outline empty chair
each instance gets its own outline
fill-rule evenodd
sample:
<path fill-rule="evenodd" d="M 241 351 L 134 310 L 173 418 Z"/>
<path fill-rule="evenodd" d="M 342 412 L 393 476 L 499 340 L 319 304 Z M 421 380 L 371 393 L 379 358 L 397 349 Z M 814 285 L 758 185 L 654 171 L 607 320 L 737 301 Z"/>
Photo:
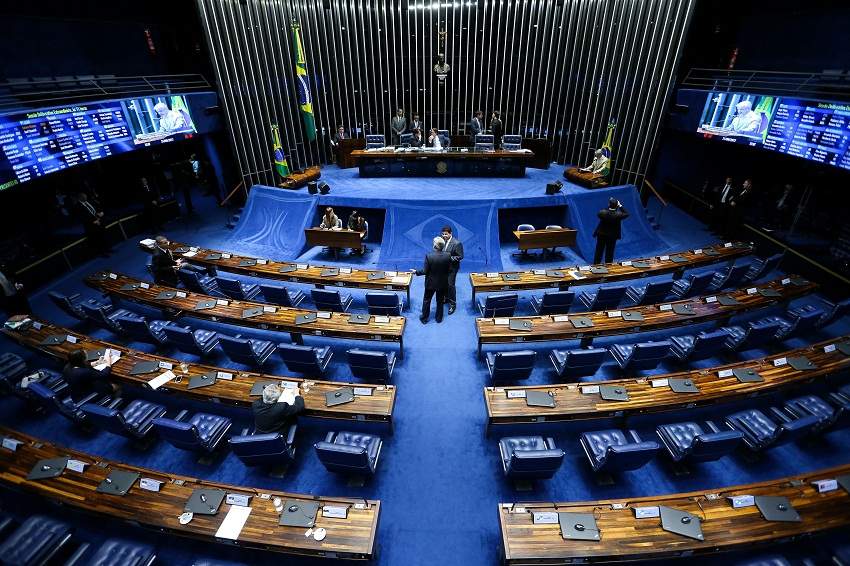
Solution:
<path fill-rule="evenodd" d="M 714 272 L 707 272 L 696 274 L 690 274 L 685 278 L 675 281 L 672 288 L 672 293 L 677 297 L 682 299 L 698 295 L 707 290 L 714 276 Z"/>
<path fill-rule="evenodd" d="M 278 351 L 283 361 L 289 370 L 296 372 L 315 376 L 319 376 L 323 375 L 332 357 L 332 352 L 328 346 L 318 348 L 292 344 L 282 343 L 278 345 Z"/>
<path fill-rule="evenodd" d="M 517 293 L 494 293 L 488 295 L 484 300 L 478 299 L 477 304 L 482 317 L 488 318 L 499 317 L 513 317 L 518 299 Z"/>
<path fill-rule="evenodd" d="M 27 371 L 27 364 L 21 356 L 10 352 L 3 352 L 0 356 L 0 379 L 6 384 L 5 388 L 12 388 L 18 384 Z"/>
<path fill-rule="evenodd" d="M 766 324 L 774 322 L 778 323 L 779 329 L 776 335 L 776 340 L 784 340 L 799 334 L 805 334 L 816 331 L 818 327 L 818 322 L 825 314 L 821 309 L 815 309 L 799 314 L 801 315 L 792 317 L 790 321 L 781 316 L 774 316 L 761 319 L 759 322 Z"/>
<path fill-rule="evenodd" d="M 813 432 L 819 421 L 818 417 L 811 415 L 795 418 L 788 417 L 775 409 L 771 412 L 782 421 L 778 423 L 757 409 L 750 409 L 735 413 L 726 417 L 726 421 L 729 426 L 741 432 L 744 436 L 744 442 L 752 451 L 760 451 L 766 448 L 794 441 Z"/>
<path fill-rule="evenodd" d="M 393 372 L 396 361 L 396 356 L 395 352 L 372 351 L 361 349 L 349 349 L 347 352 L 348 361 L 353 376 L 362 379 L 372 381 L 389 382 Z"/>
<path fill-rule="evenodd" d="M 108 305 L 109 303 L 97 300 L 92 298 L 86 299 L 82 299 L 79 294 L 65 295 L 51 290 L 48 295 L 52 302 L 67 314 L 79 320 L 87 320 L 86 314 L 81 308 L 81 304 L 98 305 Z"/>
<path fill-rule="evenodd" d="M 410 145 L 413 135 L 412 133 L 403 133 L 399 135 L 399 144 L 403 146 L 406 145 Z"/>
<path fill-rule="evenodd" d="M 41 566 L 49 563 L 60 553 L 71 538 L 73 530 L 69 524 L 45 516 L 35 515 L 27 519 L 0 544 L 0 556 L 2 556 L 2 563 L 17 566 Z"/>
<path fill-rule="evenodd" d="M 656 282 L 651 282 L 645 285 L 639 285 L 629 286 L 626 290 L 626 297 L 636 305 L 646 305 L 661 302 L 672 292 L 674 281 L 672 279 Z"/>
<path fill-rule="evenodd" d="M 661 361 L 667 357 L 670 351 L 671 343 L 668 339 L 663 341 L 647 342 L 630 345 L 615 344 L 609 347 L 609 351 L 622 370 L 626 371 L 655 369 Z"/>
<path fill-rule="evenodd" d="M 722 268 L 716 271 L 708 288 L 711 291 L 717 291 L 726 288 L 736 286 L 744 281 L 745 276 L 751 267 L 750 263 L 743 263 Z"/>
<path fill-rule="evenodd" d="M 519 231 L 533 231 L 536 229 L 533 225 L 525 223 L 524 224 L 520 224 L 518 225 L 516 230 Z"/>
<path fill-rule="evenodd" d="M 215 452 L 221 445 L 232 425 L 231 419 L 223 416 L 200 412 L 185 421 L 186 411 L 182 411 L 176 418 L 159 417 L 153 420 L 153 425 L 159 436 L 178 448 L 184 450 L 209 454 Z"/>
<path fill-rule="evenodd" d="M 365 136 L 366 140 L 366 149 L 370 149 L 381 148 L 386 146 L 385 140 L 385 136 L 382 134 L 369 134 Z"/>
<path fill-rule="evenodd" d="M 474 151 L 478 152 L 485 151 L 494 151 L 494 136 L 490 134 L 476 134 L 474 141 Z"/>
<path fill-rule="evenodd" d="M 670 336 L 671 348 L 671 352 L 676 359 L 681 362 L 692 360 L 700 360 L 715 356 L 726 348 L 726 342 L 729 336 L 725 329 L 719 329 L 711 331 L 702 331 L 695 335 Z"/>
<path fill-rule="evenodd" d="M 549 358 L 553 365 L 556 372 L 560 378 L 574 378 L 594 375 L 598 370 L 604 361 L 608 353 L 607 349 L 601 348 L 584 348 L 586 349 L 564 350 L 551 350 Z"/>
<path fill-rule="evenodd" d="M 776 254 L 764 259 L 759 258 L 755 260 L 744 277 L 744 281 L 750 282 L 755 281 L 774 270 L 778 265 L 782 257 L 782 254 Z"/>
<path fill-rule="evenodd" d="M 281 286 L 260 284 L 259 286 L 264 297 L 267 302 L 286 307 L 298 307 L 304 299 L 305 295 L 302 291 L 298 290 L 289 291 L 286 287 Z"/>
<path fill-rule="evenodd" d="M 610 429 L 598 431 L 585 432 L 580 435 L 580 443 L 594 472 L 617 472 L 634 470 L 643 466 L 653 459 L 659 449 L 659 443 L 652 441 L 642 441 L 636 431 L 632 430 L 625 432 L 618 429 Z"/>
<path fill-rule="evenodd" d="M 561 466 L 565 454 L 563 450 L 556 448 L 553 438 L 544 438 L 540 436 L 519 436 L 502 438 L 499 442 L 499 447 L 503 471 L 506 477 L 514 479 L 550 479 Z"/>
<path fill-rule="evenodd" d="M 159 320 L 155 320 L 148 322 L 144 318 L 136 316 L 132 317 L 117 317 L 116 321 L 128 336 L 134 339 L 159 345 L 163 345 L 168 342 L 168 338 L 163 331 L 162 328 L 173 323 L 169 321 Z"/>
<path fill-rule="evenodd" d="M 440 138 L 441 144 L 444 149 L 450 147 L 450 135 L 449 130 L 441 129 L 437 131 Z"/>
<path fill-rule="evenodd" d="M 837 303 L 832 303 L 825 301 L 826 310 L 816 324 L 818 328 L 824 327 L 828 325 L 836 319 L 844 316 L 850 312 L 850 299 L 846 299 Z M 793 318 L 801 316 L 805 313 L 820 309 L 816 306 L 807 304 L 789 309 L 787 315 Z"/>
<path fill-rule="evenodd" d="M 697 422 L 684 422 L 661 425 L 656 428 L 656 433 L 662 442 L 673 461 L 677 463 L 691 463 L 715 461 L 733 452 L 743 442 L 743 434 L 737 430 L 722 430 L 711 421 L 707 421 L 708 433 Z"/>
<path fill-rule="evenodd" d="M 375 315 L 379 315 L 400 316 L 404 307 L 404 300 L 400 294 L 389 292 L 367 292 L 365 295 L 369 313 Z"/>
<path fill-rule="evenodd" d="M 36 382 L 28 385 L 28 389 L 32 394 L 34 399 L 44 408 L 50 410 L 55 410 L 60 414 L 74 423 L 82 425 L 86 423 L 86 414 L 80 409 L 83 404 L 94 402 L 99 393 L 93 392 L 87 395 L 78 401 L 73 400 L 71 397 L 67 397 L 44 384 L 40 382 Z M 107 398 L 97 404 L 114 407 L 120 403 L 120 399 L 112 400 Z"/>
<path fill-rule="evenodd" d="M 502 138 L 502 149 L 507 150 L 517 150 L 521 149 L 522 137 L 521 135 L 511 134 L 505 134 Z"/>
<path fill-rule="evenodd" d="M 335 432 L 327 432 L 326 439 L 313 445 L 319 459 L 328 471 L 341 474 L 360 475 L 373 475 L 377 465 L 382 445 L 382 441 L 379 436 L 345 431 Z"/>
<path fill-rule="evenodd" d="M 135 313 L 126 309 L 115 309 L 110 305 L 103 304 L 99 305 L 90 304 L 84 302 L 79 305 L 81 309 L 86 315 L 87 318 L 93 322 L 116 333 L 124 333 L 124 330 L 118 319 L 136 317 Z"/>
<path fill-rule="evenodd" d="M 806 395 L 789 400 L 785 404 L 785 408 L 797 417 L 801 417 L 811 415 L 818 418 L 818 423 L 815 428 L 819 431 L 830 427 L 835 424 L 844 411 L 843 405 L 836 408 L 832 406 L 821 398 L 815 395 Z"/>
<path fill-rule="evenodd" d="M 318 310 L 338 312 L 346 312 L 351 305 L 353 300 L 351 295 L 342 295 L 338 290 L 322 289 L 311 289 L 311 294 L 314 304 Z"/>
<path fill-rule="evenodd" d="M 122 409 L 90 403 L 83 404 L 80 408 L 85 413 L 87 421 L 96 427 L 120 435 L 139 440 L 145 439 L 153 429 L 153 421 L 166 414 L 166 408 L 158 404 L 138 399 L 132 401 Z"/>
<path fill-rule="evenodd" d="M 181 283 L 188 289 L 195 292 L 209 295 L 218 293 L 218 285 L 215 277 L 209 275 L 205 275 L 196 271 L 184 268 L 180 268 L 177 272 L 178 277 Z"/>
<path fill-rule="evenodd" d="M 583 291 L 579 294 L 578 299 L 583 306 L 588 310 L 605 310 L 615 307 L 621 302 L 626 291 L 626 287 L 620 285 L 606 286 L 602 285 L 594 292 Z"/>
<path fill-rule="evenodd" d="M 151 566 L 156 560 L 155 548 L 151 546 L 134 542 L 114 538 L 110 538 L 103 542 L 91 558 L 86 562 L 87 566 Z"/>
<path fill-rule="evenodd" d="M 223 335 L 218 335 L 219 344 L 226 355 L 235 362 L 255 367 L 261 367 L 276 350 L 276 345 L 274 342 L 265 340 L 243 338 L 239 336 L 234 337 Z"/>
<path fill-rule="evenodd" d="M 836 391 L 829 394 L 830 399 L 834 402 L 843 410 L 850 411 L 850 384 L 845 384 Z"/>
<path fill-rule="evenodd" d="M 540 297 L 532 295 L 530 300 L 533 310 L 539 315 L 563 314 L 568 312 L 574 300 L 575 294 L 571 291 L 547 291 Z"/>
<path fill-rule="evenodd" d="M 233 299 L 240 300 L 251 300 L 259 294 L 260 290 L 258 284 L 248 283 L 243 283 L 235 279 L 226 278 L 218 276 L 216 279 L 218 290 L 225 295 Z"/>
<path fill-rule="evenodd" d="M 200 356 L 206 356 L 214 349 L 219 342 L 219 337 L 216 331 L 201 329 L 193 330 L 187 327 L 182 327 L 176 324 L 163 326 L 162 329 L 166 336 L 169 344 L 184 352 L 194 354 Z"/>
<path fill-rule="evenodd" d="M 728 335 L 725 345 L 728 350 L 735 351 L 743 351 L 758 347 L 774 340 L 779 332 L 780 327 L 779 323 L 775 321 L 767 322 L 758 321 L 756 322 L 749 322 L 746 328 L 739 326 L 730 326 L 722 328 Z"/>
<path fill-rule="evenodd" d="M 295 459 L 295 437 L 298 425 L 294 424 L 284 433 L 244 434 L 237 436 L 232 436 L 229 441 L 230 450 L 247 466 L 285 466 Z"/>
<path fill-rule="evenodd" d="M 527 379 L 533 370 L 536 359 L 536 352 L 532 350 L 522 350 L 518 351 L 492 352 L 486 353 L 485 360 L 492 381 L 515 380 Z"/>

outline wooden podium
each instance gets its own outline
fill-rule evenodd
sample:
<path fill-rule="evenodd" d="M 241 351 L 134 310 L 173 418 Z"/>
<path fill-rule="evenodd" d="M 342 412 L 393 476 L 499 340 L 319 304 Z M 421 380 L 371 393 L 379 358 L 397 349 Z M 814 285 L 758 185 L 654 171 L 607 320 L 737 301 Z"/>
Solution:
<path fill-rule="evenodd" d="M 340 168 L 351 168 L 357 166 L 357 162 L 351 156 L 352 151 L 366 148 L 366 142 L 364 138 L 351 138 L 341 140 L 336 150 L 337 163 Z"/>
<path fill-rule="evenodd" d="M 598 188 L 607 187 L 609 184 L 606 178 L 589 172 L 582 171 L 576 167 L 569 167 L 564 170 L 564 177 L 569 181 L 580 186 L 590 189 L 594 189 Z"/>

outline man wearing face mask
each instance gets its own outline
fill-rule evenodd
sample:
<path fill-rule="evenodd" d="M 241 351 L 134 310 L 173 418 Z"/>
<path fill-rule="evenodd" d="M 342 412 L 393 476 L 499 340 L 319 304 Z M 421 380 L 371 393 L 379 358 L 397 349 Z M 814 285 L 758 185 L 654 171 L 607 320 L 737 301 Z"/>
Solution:
<path fill-rule="evenodd" d="M 621 238 L 621 222 L 628 217 L 629 213 L 617 199 L 613 197 L 609 199 L 608 207 L 599 211 L 597 214 L 599 222 L 593 234 L 597 241 L 594 257 L 594 264 L 599 264 L 604 255 L 605 264 L 613 262 L 615 246 L 617 241 Z"/>

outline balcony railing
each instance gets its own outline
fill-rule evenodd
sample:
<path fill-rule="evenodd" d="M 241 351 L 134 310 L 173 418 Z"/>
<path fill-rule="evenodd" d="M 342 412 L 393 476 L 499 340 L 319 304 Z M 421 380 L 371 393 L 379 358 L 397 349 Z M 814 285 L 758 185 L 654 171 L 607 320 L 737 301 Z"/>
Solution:
<path fill-rule="evenodd" d="M 719 90 L 820 99 L 837 100 L 850 100 L 850 71 L 844 70 L 827 71 L 816 73 L 808 73 L 773 71 L 710 69 L 705 68 L 691 68 L 679 86 L 708 90 Z"/>

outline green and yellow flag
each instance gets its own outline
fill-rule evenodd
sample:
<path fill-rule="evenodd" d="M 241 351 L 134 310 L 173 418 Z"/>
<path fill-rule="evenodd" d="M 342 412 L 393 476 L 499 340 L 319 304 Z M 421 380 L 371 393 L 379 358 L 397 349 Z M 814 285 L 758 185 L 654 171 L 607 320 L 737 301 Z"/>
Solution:
<path fill-rule="evenodd" d="M 603 170 L 602 175 L 607 177 L 610 172 L 611 162 L 613 147 L 613 137 L 616 126 L 615 122 L 613 120 L 608 122 L 606 137 L 601 149 L 604 156 L 608 158 L 608 162 L 605 169 Z"/>
<path fill-rule="evenodd" d="M 288 162 L 284 153 L 280 139 L 279 129 L 277 125 L 273 124 L 271 127 L 273 139 L 273 150 L 275 162 L 275 168 L 279 175 L 284 178 L 289 175 L 289 169 Z"/>
<path fill-rule="evenodd" d="M 297 85 L 299 102 L 305 126 L 308 139 L 313 142 L 316 138 L 316 129 L 312 103 L 312 97 L 310 92 L 306 61 L 303 46 L 300 30 L 300 26 L 297 22 L 293 21 L 292 25 L 294 50 L 295 50 L 295 58 Z"/>

